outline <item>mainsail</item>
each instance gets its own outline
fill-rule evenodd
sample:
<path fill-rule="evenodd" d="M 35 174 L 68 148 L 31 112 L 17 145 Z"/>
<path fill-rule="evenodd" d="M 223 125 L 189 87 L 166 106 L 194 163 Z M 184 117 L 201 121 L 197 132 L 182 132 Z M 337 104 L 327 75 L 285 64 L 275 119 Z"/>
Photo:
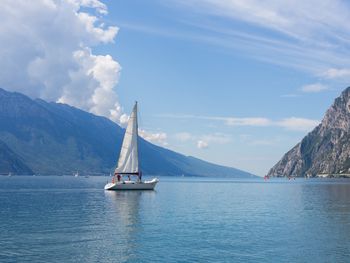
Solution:
<path fill-rule="evenodd" d="M 120 154 L 117 168 L 115 169 L 115 173 L 122 174 L 136 174 L 139 172 L 138 159 L 138 134 L 137 111 L 137 102 L 136 102 L 130 117 L 128 123 L 124 137 Z"/>
<path fill-rule="evenodd" d="M 115 170 L 115 177 L 113 177 L 112 182 L 106 184 L 104 188 L 106 190 L 153 190 L 156 185 L 159 181 L 156 177 L 151 180 L 142 181 L 142 175 L 139 169 L 138 150 L 138 133 L 137 110 L 137 102 L 135 105 L 128 121 L 128 124 L 125 133 L 119 158 L 117 167 Z M 124 180 L 123 175 L 137 175 L 137 180 L 131 180 L 131 176 L 128 176 L 128 180 Z"/>

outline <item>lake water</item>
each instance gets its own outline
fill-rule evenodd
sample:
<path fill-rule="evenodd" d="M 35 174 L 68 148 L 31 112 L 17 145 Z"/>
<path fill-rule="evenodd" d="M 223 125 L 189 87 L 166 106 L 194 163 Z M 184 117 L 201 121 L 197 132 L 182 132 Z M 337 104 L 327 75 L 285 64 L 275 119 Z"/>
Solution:
<path fill-rule="evenodd" d="M 300 179 L 290 181 L 283 179 L 273 179 L 265 182 L 261 179 L 239 180 L 191 178 L 172 179 L 162 178 L 155 191 L 104 192 L 103 187 L 108 178 L 104 177 L 14 177 L 0 177 L 0 262 L 350 262 L 350 180 Z"/>

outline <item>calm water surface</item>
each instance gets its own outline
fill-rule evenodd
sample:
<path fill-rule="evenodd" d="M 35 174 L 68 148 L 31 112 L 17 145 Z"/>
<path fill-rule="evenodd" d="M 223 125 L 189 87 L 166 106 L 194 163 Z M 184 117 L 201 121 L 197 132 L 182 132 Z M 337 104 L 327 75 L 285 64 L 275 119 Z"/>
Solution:
<path fill-rule="evenodd" d="M 262 179 L 248 180 L 220 180 L 197 178 L 184 178 L 178 179 L 162 178 L 155 191 L 113 192 L 104 191 L 103 187 L 106 182 L 107 177 L 14 177 L 0 177 L 0 262 L 350 262 L 350 180 L 271 180 L 265 183 Z"/>

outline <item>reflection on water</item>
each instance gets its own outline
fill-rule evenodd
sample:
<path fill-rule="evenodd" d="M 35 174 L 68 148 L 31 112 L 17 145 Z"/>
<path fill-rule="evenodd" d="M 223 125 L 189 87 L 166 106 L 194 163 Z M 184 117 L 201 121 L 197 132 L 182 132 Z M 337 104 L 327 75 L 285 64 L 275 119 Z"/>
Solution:
<path fill-rule="evenodd" d="M 143 204 L 142 203 L 147 201 L 148 198 L 153 197 L 157 193 L 154 191 L 136 191 L 105 191 L 105 194 L 107 203 L 106 208 L 112 210 L 114 215 L 110 218 L 113 222 L 112 227 L 115 233 L 118 238 L 118 242 L 114 248 L 115 252 L 119 255 L 119 260 L 126 261 L 137 258 L 138 240 L 143 234 L 143 230 L 142 225 L 143 225 L 140 208 Z"/>
<path fill-rule="evenodd" d="M 309 240 L 309 245 L 305 247 L 300 244 L 300 250 L 307 254 L 311 255 L 314 260 L 318 262 L 342 262 L 344 258 L 350 256 L 349 249 L 348 250 L 350 231 L 350 185 L 348 180 L 332 180 L 328 181 L 316 181 L 310 184 L 302 184 L 298 187 L 301 189 L 301 201 L 295 212 L 300 221 L 296 229 L 301 232 L 299 239 Z M 325 253 L 327 256 L 327 260 L 325 260 Z M 321 248 L 322 253 L 319 252 Z"/>
<path fill-rule="evenodd" d="M 211 262 L 349 262 L 350 232 L 350 180 L 272 180 L 222 180 L 197 178 L 161 180 L 156 191 L 103 191 L 106 178 L 82 178 L 42 177 L 18 178 L 14 177 L 0 178 L 0 262 Z"/>

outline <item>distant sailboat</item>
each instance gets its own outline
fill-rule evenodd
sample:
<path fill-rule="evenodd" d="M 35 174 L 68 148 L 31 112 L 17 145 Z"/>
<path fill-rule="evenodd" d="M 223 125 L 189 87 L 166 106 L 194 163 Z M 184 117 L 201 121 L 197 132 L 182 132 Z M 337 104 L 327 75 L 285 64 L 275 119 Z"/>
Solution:
<path fill-rule="evenodd" d="M 153 190 L 159 180 L 155 178 L 149 181 L 142 181 L 142 174 L 139 168 L 138 143 L 138 132 L 137 109 L 137 102 L 136 102 L 128 122 L 122 145 L 117 167 L 114 172 L 114 176 L 111 183 L 107 183 L 104 188 L 106 190 Z M 136 176 L 136 181 L 130 179 L 130 176 Z M 124 180 L 123 176 L 127 176 L 129 180 Z"/>
<path fill-rule="evenodd" d="M 79 175 L 79 172 L 78 171 L 73 175 L 76 177 L 80 176 Z"/>

